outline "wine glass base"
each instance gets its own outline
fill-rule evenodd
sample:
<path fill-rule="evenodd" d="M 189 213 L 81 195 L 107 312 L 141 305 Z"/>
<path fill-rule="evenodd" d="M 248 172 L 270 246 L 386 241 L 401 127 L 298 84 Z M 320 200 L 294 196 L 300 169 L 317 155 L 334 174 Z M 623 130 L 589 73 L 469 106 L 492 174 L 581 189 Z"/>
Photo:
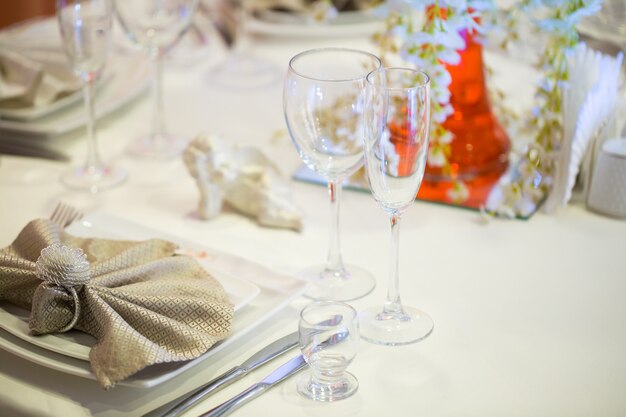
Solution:
<path fill-rule="evenodd" d="M 162 135 L 157 138 L 150 136 L 141 137 L 129 145 L 127 149 L 128 153 L 136 157 L 158 159 L 171 159 L 179 157 L 187 144 L 187 140 L 177 136 L 169 135 Z"/>
<path fill-rule="evenodd" d="M 351 265 L 346 265 L 344 274 L 339 274 L 326 269 L 324 265 L 319 265 L 304 270 L 299 275 L 307 280 L 309 283 L 305 291 L 304 296 L 313 300 L 328 301 L 352 301 L 363 297 L 370 293 L 374 288 L 376 283 L 375 278 L 372 274 L 365 270 Z"/>
<path fill-rule="evenodd" d="M 312 400 L 324 402 L 331 402 L 341 400 L 349 397 L 357 391 L 358 387 L 358 381 L 354 375 L 348 372 L 344 372 L 342 376 L 330 382 L 322 383 L 315 380 L 311 371 L 307 371 L 298 378 L 297 383 L 297 391 L 302 395 Z"/>
<path fill-rule="evenodd" d="M 434 326 L 433 321 L 429 315 L 417 309 L 409 307 L 404 307 L 402 312 L 397 314 L 387 314 L 383 313 L 382 307 L 373 307 L 359 313 L 359 318 L 361 337 L 365 340 L 372 343 L 391 346 L 411 344 L 421 341 L 430 335 Z"/>
<path fill-rule="evenodd" d="M 121 184 L 127 179 L 128 175 L 127 171 L 121 168 L 104 166 L 100 168 L 76 167 L 64 173 L 61 177 L 61 182 L 69 188 L 77 190 L 86 191 L 96 193 L 102 190 L 112 188 Z"/>
<path fill-rule="evenodd" d="M 282 73 L 271 63 L 253 55 L 250 55 L 237 52 L 233 52 L 225 61 L 211 71 L 210 75 L 211 81 L 217 84 L 230 87 L 247 88 L 261 87 L 273 84 L 279 82 L 282 78 Z"/>

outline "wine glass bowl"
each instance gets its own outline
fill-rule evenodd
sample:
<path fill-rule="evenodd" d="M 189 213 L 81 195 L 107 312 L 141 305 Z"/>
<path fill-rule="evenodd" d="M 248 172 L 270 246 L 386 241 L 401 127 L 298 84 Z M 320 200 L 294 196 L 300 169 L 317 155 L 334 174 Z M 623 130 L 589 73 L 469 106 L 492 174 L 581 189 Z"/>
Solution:
<path fill-rule="evenodd" d="M 363 164 L 363 151 L 365 88 L 367 74 L 381 65 L 380 59 L 369 53 L 357 50 L 338 48 L 323 48 L 302 52 L 290 60 L 283 91 L 283 106 L 286 123 L 293 143 L 303 163 L 327 180 L 331 204 L 331 221 L 329 250 L 326 265 L 310 267 L 301 274 L 309 279 L 310 284 L 305 293 L 307 297 L 318 300 L 347 301 L 357 299 L 371 292 L 375 284 L 374 277 L 366 271 L 353 266 L 345 267 L 339 250 L 339 204 L 342 188 L 342 181 Z"/>
<path fill-rule="evenodd" d="M 66 55 L 70 66 L 76 75 L 81 78 L 86 117 L 87 145 L 87 155 L 85 165 L 73 168 L 61 176 L 61 181 L 70 188 L 88 191 L 92 193 L 119 185 L 127 178 L 126 170 L 103 164 L 98 150 L 96 133 L 94 103 L 94 84 L 99 77 L 105 65 L 111 41 L 112 17 L 112 7 L 111 0 L 56 0 L 56 6 L 57 18 Z"/>
<path fill-rule="evenodd" d="M 307 305 L 300 314 L 299 327 L 299 345 L 303 356 L 309 367 L 310 371 L 301 376 L 297 382 L 297 388 L 299 393 L 314 400 L 327 402 L 334 401 L 349 397 L 356 392 L 359 384 L 355 376 L 345 371 L 356 355 L 359 341 L 359 329 L 357 313 L 351 306 L 341 302 L 318 301 Z"/>
<path fill-rule="evenodd" d="M 339 49 L 305 51 L 291 60 L 285 90 L 285 115 L 292 140 L 303 162 L 311 169 L 327 179 L 346 178 L 363 164 L 362 142 L 365 77 L 368 72 L 380 65 L 377 57 L 363 52 Z"/>
<path fill-rule="evenodd" d="M 402 305 L 399 292 L 398 254 L 399 226 L 402 214 L 412 205 L 423 179 L 428 149 L 430 118 L 429 76 L 423 72 L 406 68 L 382 68 L 368 75 L 365 146 L 365 163 L 368 181 L 373 197 L 390 218 L 391 230 L 391 255 L 389 285 L 387 299 L 382 307 L 374 307 L 361 312 L 362 337 L 369 342 L 386 345 L 400 345 L 418 342 L 429 335 L 433 328 L 433 321 L 425 312 Z"/>
<path fill-rule="evenodd" d="M 129 146 L 129 152 L 137 156 L 164 158 L 178 157 L 187 142 L 179 136 L 168 133 L 164 121 L 164 108 L 162 86 L 163 63 L 164 55 L 182 36 L 191 24 L 194 13 L 199 0 L 114 0 L 116 14 L 122 27 L 131 41 L 143 49 L 154 62 L 153 97 L 153 113 L 151 130 L 149 134 L 140 138 Z"/>

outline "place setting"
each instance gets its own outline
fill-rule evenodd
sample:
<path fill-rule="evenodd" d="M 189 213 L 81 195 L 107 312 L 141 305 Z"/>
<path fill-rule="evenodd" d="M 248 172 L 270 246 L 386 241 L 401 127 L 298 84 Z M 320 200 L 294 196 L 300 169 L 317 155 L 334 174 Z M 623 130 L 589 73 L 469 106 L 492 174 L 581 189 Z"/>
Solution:
<path fill-rule="evenodd" d="M 171 95 L 165 94 L 163 73 L 179 42 L 192 31 L 201 1 L 56 0 L 56 17 L 0 33 L 0 44 L 13 35 L 16 48 L 37 50 L 33 36 L 57 30 L 55 66 L 23 73 L 43 81 L 41 87 L 0 102 L 0 130 L 33 134 L 46 141 L 82 127 L 71 162 L 54 162 L 60 180 L 49 190 L 0 182 L 9 210 L 2 226 L 7 244 L 0 248 L 0 350 L 7 369 L 0 372 L 0 382 L 15 381 L 0 398 L 0 410 L 30 412 L 16 398 L 26 390 L 42 392 L 29 414 L 55 415 L 45 398 L 68 401 L 73 412 L 101 416 L 137 415 L 147 417 L 254 415 L 260 412 L 341 415 L 443 411 L 450 399 L 450 412 L 488 410 L 480 402 L 489 397 L 498 411 L 537 370 L 533 354 L 544 353 L 550 368 L 560 366 L 548 350 L 576 341 L 567 322 L 556 336 L 542 322 L 578 312 L 552 298 L 579 300 L 591 278 L 584 260 L 565 261 L 554 246 L 559 232 L 574 241 L 589 228 L 572 226 L 572 217 L 589 219 L 615 247 L 617 219 L 595 218 L 588 211 L 618 218 L 624 215 L 619 181 L 626 145 L 613 135 L 622 107 L 617 86 L 624 54 L 609 57 L 577 44 L 564 56 L 569 72 L 546 75 L 541 103 L 521 147 L 500 124 L 485 79 L 478 3 L 420 7 L 418 20 L 400 19 L 412 6 L 348 3 L 257 2 L 232 4 L 242 20 L 222 65 L 212 69 L 189 64 L 170 80 Z M 366 23 L 380 24 L 380 19 L 350 18 L 375 11 L 386 14 L 387 26 L 372 39 L 381 48 L 377 51 L 364 42 L 340 46 L 300 42 L 299 36 L 316 36 L 309 26 L 283 44 L 263 39 L 265 49 L 275 48 L 283 58 L 282 85 L 263 93 L 244 83 L 213 89 L 225 70 L 232 81 L 243 75 L 227 69 L 247 59 L 271 57 L 244 45 L 266 29 L 252 24 L 254 18 L 282 28 L 267 30 L 264 35 L 285 36 L 317 13 L 325 15 L 315 28 Z M 118 126 L 125 105 L 143 92 L 151 77 L 150 120 Z M 123 135 L 124 159 L 112 153 L 111 143 L 99 141 L 98 117 L 115 110 L 105 135 Z M 212 124 L 188 115 L 188 124 L 170 130 L 166 105 L 180 106 L 179 112 L 207 112 Z M 0 48 L 15 77 L 33 62 Z M 197 90 L 211 105 L 210 110 L 170 99 Z M 2 157 L 0 173 L 35 163 L 26 157 Z M 42 124 L 72 112 L 81 116 L 58 130 Z M 139 54 L 114 43 L 113 27 L 116 23 Z M 486 388 L 468 387 L 478 369 L 485 369 Z M 237 141 L 223 131 L 252 132 L 256 135 Z M 473 209 L 470 213 L 429 204 L 426 200 Z M 557 264 L 572 277 L 568 287 L 553 265 Z M 538 305 L 536 316 L 519 308 L 531 301 Z M 570 39 L 558 30 L 553 33 L 561 48 Z M 564 85 L 570 83 L 562 95 L 544 87 Z M 106 98 L 115 88 L 121 96 L 113 105 Z M 549 218 L 575 204 L 568 217 Z M 587 248 L 590 259 L 599 264 L 603 257 Z M 227 36 L 212 19 L 214 36 Z M 558 98 L 561 118 L 549 107 Z M 564 241 L 562 246 L 571 258 L 575 250 Z M 535 237 L 543 227 L 555 235 Z M 323 185 L 325 189 L 292 180 L 298 179 Z M 392 46 L 384 36 L 399 36 Z M 234 102 L 237 114 L 225 114 Z"/>
<path fill-rule="evenodd" d="M 432 320 L 422 311 L 406 309 L 399 300 L 397 266 L 397 228 L 402 212 L 412 204 L 422 179 L 428 139 L 429 102 L 427 74 L 407 69 L 382 67 L 378 57 L 358 50 L 329 48 L 302 52 L 290 60 L 290 73 L 285 79 L 285 115 L 290 134 L 302 159 L 328 176 L 331 205 L 338 205 L 342 178 L 365 162 L 376 200 L 390 217 L 394 248 L 388 300 L 382 306 L 360 313 L 344 302 L 365 297 L 376 283 L 372 275 L 352 266 L 344 267 L 339 250 L 338 230 L 332 231 L 328 263 L 298 277 L 279 274 L 254 263 L 99 212 L 84 214 L 62 203 L 49 218 L 31 221 L 0 257 L 3 303 L 0 313 L 1 348 L 31 362 L 70 375 L 96 380 L 104 388 L 114 389 L 115 385 L 149 389 L 183 373 L 224 349 L 232 348 L 255 328 L 302 295 L 313 300 L 300 312 L 299 331 L 276 341 L 232 373 L 217 378 L 177 403 L 166 415 L 176 415 L 236 377 L 299 345 L 301 353 L 243 392 L 206 415 L 224 415 L 308 366 L 312 370 L 298 379 L 298 393 L 315 401 L 331 402 L 352 396 L 358 389 L 358 378 L 344 371 L 357 353 L 359 339 L 385 345 L 401 345 L 420 341 L 432 332 Z M 339 119 L 344 131 L 339 137 L 325 130 L 310 136 L 298 127 L 313 119 L 322 119 L 336 110 L 349 112 Z M 318 102 L 299 102 L 299 96 L 324 85 L 328 89 Z M 314 81 L 301 84 L 298 77 Z M 338 206 L 332 208 L 337 223 Z M 291 227 L 289 223 L 268 225 Z M 354 144 L 345 147 L 346 138 Z M 357 142 L 366 137 L 365 146 Z"/>

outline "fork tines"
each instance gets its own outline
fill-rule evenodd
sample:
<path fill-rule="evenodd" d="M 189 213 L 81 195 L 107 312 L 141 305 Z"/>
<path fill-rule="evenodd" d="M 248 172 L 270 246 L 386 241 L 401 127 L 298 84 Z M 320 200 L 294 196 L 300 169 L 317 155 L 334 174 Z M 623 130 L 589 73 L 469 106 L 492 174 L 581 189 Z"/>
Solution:
<path fill-rule="evenodd" d="M 51 216 L 50 215 L 50 220 L 59 226 L 63 228 L 68 226 L 75 221 L 83 217 L 83 213 L 77 209 L 73 206 L 63 202 L 59 202 L 55 208 Z"/>

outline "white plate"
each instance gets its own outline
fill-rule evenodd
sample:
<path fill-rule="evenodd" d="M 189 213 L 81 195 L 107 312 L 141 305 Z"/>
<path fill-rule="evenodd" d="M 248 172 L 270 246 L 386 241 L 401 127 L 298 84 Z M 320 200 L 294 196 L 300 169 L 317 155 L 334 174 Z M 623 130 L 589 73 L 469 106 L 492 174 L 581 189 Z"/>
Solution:
<path fill-rule="evenodd" d="M 96 341 L 93 337 L 80 331 L 72 330 L 65 333 L 34 336 L 30 333 L 28 325 L 30 311 L 7 303 L 0 303 L 0 328 L 29 343 L 60 354 L 82 360 L 89 361 L 90 349 Z M 259 294 L 260 290 L 258 286 L 225 273 L 211 274 L 222 284 L 231 301 L 234 305 L 235 312 L 241 309 Z M 206 266 L 206 261 L 200 260 L 199 264 Z"/>
<path fill-rule="evenodd" d="M 23 121 L 28 121 L 49 115 L 72 104 L 77 103 L 81 100 L 82 94 L 82 90 L 78 90 L 70 94 L 47 105 L 32 107 L 12 109 L 0 109 L 0 117 L 7 119 Z"/>
<path fill-rule="evenodd" d="M 0 109 L 0 118 L 20 121 L 25 122 L 31 121 L 39 118 L 47 116 L 76 103 L 82 102 L 82 90 L 79 89 L 73 93 L 68 95 L 49 104 L 40 106 L 14 109 Z M 114 77 L 113 70 L 112 68 L 106 68 L 102 75 L 96 83 L 95 88 L 96 92 L 96 96 L 99 94 L 100 88 Z"/>
<path fill-rule="evenodd" d="M 151 366 L 119 384 L 137 387 L 148 388 L 166 381 L 183 372 L 198 363 L 208 359 L 216 353 L 229 347 L 256 327 L 286 306 L 295 298 L 301 295 L 306 285 L 305 281 L 298 278 L 277 273 L 258 264 L 162 233 L 140 225 L 102 213 L 94 213 L 68 228 L 69 233 L 80 236 L 93 236 L 110 238 L 135 239 L 161 238 L 176 242 L 185 250 L 203 254 L 204 265 L 209 271 L 217 276 L 237 276 L 239 280 L 248 281 L 259 288 L 259 293 L 234 315 L 232 335 L 195 360 L 186 362 Z M 91 379 L 95 379 L 88 362 L 61 354 L 36 346 L 1 329 L 0 334 L 0 348 L 34 363 L 68 374 Z"/>
<path fill-rule="evenodd" d="M 247 28 L 250 32 L 259 34 L 275 36 L 304 37 L 330 37 L 353 36 L 368 36 L 383 28 L 384 22 L 379 18 L 369 13 L 359 12 L 341 12 L 337 18 L 325 23 L 316 23 L 308 22 L 300 16 L 285 13 L 268 11 L 258 15 L 250 15 L 246 22 Z"/>
<path fill-rule="evenodd" d="M 119 55 L 109 61 L 110 71 L 113 75 L 109 81 L 105 82 L 98 90 L 96 95 L 95 110 L 97 118 L 103 117 L 129 102 L 145 90 L 148 84 L 149 66 L 147 61 L 142 55 L 135 54 L 131 55 Z M 51 138 L 66 133 L 83 126 L 86 122 L 84 108 L 80 100 L 69 105 L 65 105 L 41 117 L 35 117 L 27 112 L 22 115 L 26 120 L 0 120 L 0 132 L 9 133 L 47 138 Z"/>

